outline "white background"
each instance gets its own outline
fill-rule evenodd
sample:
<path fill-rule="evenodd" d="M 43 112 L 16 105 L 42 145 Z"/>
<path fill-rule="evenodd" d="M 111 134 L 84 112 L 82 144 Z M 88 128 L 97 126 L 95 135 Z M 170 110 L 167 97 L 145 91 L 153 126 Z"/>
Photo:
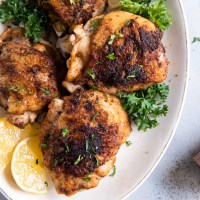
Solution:
<path fill-rule="evenodd" d="M 187 96 L 181 119 L 174 138 L 167 152 L 155 170 L 146 182 L 133 194 L 127 200 L 200 200 L 200 170 L 193 161 L 192 158 L 196 153 L 200 152 L 200 42 L 191 44 L 191 59 L 190 76 Z M 200 37 L 200 0 L 183 0 L 190 36 L 190 44 L 194 37 Z M 0 200 L 6 200 L 1 195 L 0 196 Z"/>

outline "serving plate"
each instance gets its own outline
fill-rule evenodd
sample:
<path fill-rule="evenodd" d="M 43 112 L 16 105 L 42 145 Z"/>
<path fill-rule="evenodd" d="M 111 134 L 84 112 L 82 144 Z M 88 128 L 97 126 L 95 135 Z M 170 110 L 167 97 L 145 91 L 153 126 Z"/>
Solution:
<path fill-rule="evenodd" d="M 168 100 L 169 111 L 167 117 L 163 117 L 159 119 L 160 124 L 158 127 L 146 132 L 138 132 L 135 126 L 133 124 L 133 131 L 129 139 L 132 141 L 132 145 L 128 147 L 124 145 L 121 147 L 117 155 L 116 169 L 116 173 L 114 177 L 106 177 L 101 180 L 98 187 L 86 191 L 80 192 L 70 198 L 70 200 L 103 200 L 111 200 L 124 199 L 137 189 L 147 178 L 155 168 L 164 154 L 174 134 L 179 121 L 185 97 L 188 77 L 189 59 L 187 28 L 181 1 L 177 0 L 167 0 L 167 6 L 173 19 L 173 23 L 169 30 L 165 31 L 163 39 L 163 42 L 166 48 L 167 54 L 170 61 L 168 77 L 166 81 L 170 88 L 170 92 Z M 10 166 L 8 166 L 0 176 L 0 187 L 3 194 L 7 199 L 20 200 L 63 200 L 67 198 L 66 196 L 57 194 L 50 180 L 49 179 L 48 193 L 41 195 L 32 194 L 21 191 L 16 185 L 11 175 Z M 2 32 L 4 28 L 0 23 L 0 31 Z M 0 109 L 0 115 L 3 116 L 4 112 Z"/>

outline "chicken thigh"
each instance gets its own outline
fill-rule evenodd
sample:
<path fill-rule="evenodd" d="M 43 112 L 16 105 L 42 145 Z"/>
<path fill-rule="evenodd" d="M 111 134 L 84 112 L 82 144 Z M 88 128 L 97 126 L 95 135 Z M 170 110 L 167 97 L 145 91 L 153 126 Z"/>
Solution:
<path fill-rule="evenodd" d="M 4 107 L 8 114 L 8 120 L 15 125 L 21 128 L 25 127 L 28 122 L 33 122 L 37 115 L 36 112 L 40 110 L 50 102 L 53 98 L 58 96 L 58 91 L 56 77 L 56 72 L 54 59 L 50 56 L 45 45 L 39 43 L 33 44 L 28 39 L 24 37 L 23 33 L 23 29 L 19 28 L 13 28 L 15 29 L 8 28 L 5 32 L 0 35 L 0 105 Z"/>
<path fill-rule="evenodd" d="M 57 18 L 56 16 L 65 24 L 69 27 L 71 27 L 74 25 L 81 24 L 86 22 L 91 18 L 96 16 L 102 13 L 105 7 L 107 0 L 58 0 L 48 0 L 48 2 L 43 0 L 40 0 L 39 4 L 43 6 L 46 9 L 53 15 L 54 15 L 55 20 Z"/>
<path fill-rule="evenodd" d="M 104 94 L 98 91 L 91 91 L 76 92 L 71 96 L 64 97 L 61 99 L 55 99 L 50 103 L 48 112 L 41 126 L 41 148 L 42 148 L 44 164 L 49 171 L 58 193 L 62 193 L 69 196 L 83 189 L 89 189 L 97 186 L 100 179 L 108 174 L 113 167 L 115 162 L 115 156 L 121 145 L 125 142 L 131 131 L 130 123 L 127 115 L 121 106 L 120 102 L 115 96 Z"/>
<path fill-rule="evenodd" d="M 82 32 L 86 32 L 80 36 L 81 29 L 78 32 L 76 26 L 74 30 L 75 39 L 72 43 L 73 48 L 72 49 L 71 56 L 67 62 L 67 66 L 69 69 L 65 81 L 82 85 L 86 83 L 91 86 L 95 86 L 101 91 L 115 94 L 118 92 L 130 92 L 148 87 L 157 83 L 163 82 L 167 75 L 167 69 L 169 62 L 165 55 L 165 50 L 161 41 L 163 33 L 155 24 L 148 20 L 136 15 L 122 11 L 115 11 L 100 17 L 90 20 L 90 28 L 88 28 L 88 23 L 82 28 Z M 88 31 L 92 28 L 93 26 L 93 31 Z"/>

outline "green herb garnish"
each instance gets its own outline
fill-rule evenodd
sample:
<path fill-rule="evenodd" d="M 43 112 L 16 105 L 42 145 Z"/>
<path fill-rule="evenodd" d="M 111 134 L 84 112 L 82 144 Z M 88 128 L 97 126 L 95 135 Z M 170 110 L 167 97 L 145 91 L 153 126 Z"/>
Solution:
<path fill-rule="evenodd" d="M 89 146 L 89 141 L 87 139 L 85 142 L 85 146 L 86 152 L 88 150 Z"/>
<path fill-rule="evenodd" d="M 132 143 L 131 141 L 130 141 L 126 141 L 126 145 L 127 147 L 133 144 Z"/>
<path fill-rule="evenodd" d="M 36 165 L 38 165 L 39 161 L 38 163 L 38 159 L 36 159 Z"/>
<path fill-rule="evenodd" d="M 99 113 L 97 112 L 96 112 L 93 117 L 91 121 L 94 122 L 96 118 Z"/>
<path fill-rule="evenodd" d="M 13 91 L 19 93 L 25 90 L 24 88 L 16 86 L 11 86 L 10 84 L 7 88 L 9 89 L 7 90 Z"/>
<path fill-rule="evenodd" d="M 83 156 L 79 155 L 75 162 L 74 161 L 74 165 L 76 165 L 81 162 L 82 159 L 83 161 Z"/>
<path fill-rule="evenodd" d="M 97 65 L 102 64 L 104 63 L 101 61 L 97 61 L 96 63 Z"/>
<path fill-rule="evenodd" d="M 97 90 L 97 87 L 95 86 L 91 86 L 91 90 Z"/>
<path fill-rule="evenodd" d="M 113 177 L 116 173 L 116 166 L 114 166 L 113 169 L 113 171 L 109 176 Z"/>
<path fill-rule="evenodd" d="M 130 75 L 129 74 L 126 78 L 126 79 L 135 78 L 137 76 L 134 74 Z"/>
<path fill-rule="evenodd" d="M 44 183 L 46 186 L 47 188 L 48 186 L 48 182 L 46 180 Z"/>
<path fill-rule="evenodd" d="M 49 95 L 50 93 L 50 91 L 46 89 L 42 88 L 41 89 L 41 90 L 44 94 Z"/>
<path fill-rule="evenodd" d="M 168 29 L 172 22 L 172 19 L 168 12 L 165 4 L 165 0 L 120 0 L 121 9 L 128 12 L 140 15 L 141 16 L 151 20 L 158 25 L 161 30 L 165 30 Z"/>
<path fill-rule="evenodd" d="M 96 77 L 96 76 L 92 70 L 93 69 L 88 69 L 87 73 L 94 81 Z"/>
<path fill-rule="evenodd" d="M 163 84 L 158 84 L 152 87 L 127 94 L 125 93 L 119 93 L 118 96 L 121 102 L 124 109 L 129 115 L 131 119 L 135 122 L 138 127 L 138 130 L 146 131 L 147 129 L 155 127 L 158 125 L 157 118 L 162 115 L 166 116 L 166 115 L 168 111 L 168 105 L 162 105 L 166 102 L 169 91 L 169 87 L 167 85 Z"/>
<path fill-rule="evenodd" d="M 97 156 L 95 154 L 94 156 L 96 160 L 96 166 L 99 166 L 99 161 Z"/>
<path fill-rule="evenodd" d="M 115 53 L 111 53 L 109 54 L 105 57 L 113 61 L 116 60 L 117 57 L 113 54 Z"/>
<path fill-rule="evenodd" d="M 65 127 L 62 131 L 62 133 L 61 133 L 63 137 L 64 137 L 68 136 L 69 132 L 70 131 L 66 128 Z"/>
<path fill-rule="evenodd" d="M 49 146 L 46 144 L 40 144 L 41 147 L 47 148 Z"/>
<path fill-rule="evenodd" d="M 47 24 L 47 17 L 45 13 L 42 9 L 37 7 L 37 3 L 33 0 L 5 0 L 0 6 L 0 20 L 2 23 L 11 22 L 15 25 L 17 26 L 21 26 L 25 28 L 25 36 L 28 37 L 33 38 L 34 43 L 35 42 L 39 42 L 41 37 L 44 35 Z"/>
<path fill-rule="evenodd" d="M 127 26 L 129 26 L 131 23 L 131 21 L 129 20 L 124 24 Z"/>
<path fill-rule="evenodd" d="M 86 178 L 85 176 L 85 181 L 88 182 L 92 181 L 91 180 L 91 177 L 87 176 Z"/>
<path fill-rule="evenodd" d="M 108 42 L 109 45 L 112 45 L 114 41 L 115 38 L 122 38 L 123 36 L 123 34 L 119 33 L 117 34 L 112 34 L 109 41 Z"/>
<path fill-rule="evenodd" d="M 92 26 L 94 30 L 96 30 L 100 24 L 102 20 L 102 18 L 98 18 L 100 19 L 91 20 L 90 23 L 91 27 Z"/>
<path fill-rule="evenodd" d="M 55 168 L 57 166 L 58 162 L 58 160 L 56 159 L 54 159 L 54 164 L 53 164 Z"/>
<path fill-rule="evenodd" d="M 199 42 L 200 42 L 200 37 L 194 37 L 192 43 Z"/>

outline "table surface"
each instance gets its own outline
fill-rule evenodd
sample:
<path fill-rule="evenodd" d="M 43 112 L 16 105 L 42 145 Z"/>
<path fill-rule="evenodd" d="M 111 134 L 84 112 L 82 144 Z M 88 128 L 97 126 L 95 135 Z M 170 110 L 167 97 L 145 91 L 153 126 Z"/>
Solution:
<path fill-rule="evenodd" d="M 200 68 L 200 41 L 191 45 L 190 49 L 191 55 L 191 62 L 190 75 L 187 96 L 181 119 L 175 135 L 170 146 L 158 166 L 145 183 L 134 193 L 127 199 L 129 200 L 200 200 L 200 168 L 196 165 L 192 159 L 194 155 L 200 152 L 200 125 L 198 113 L 200 113 L 200 88 L 199 80 Z M 185 10 L 190 36 L 190 44 L 194 37 L 200 37 L 200 0 L 194 0 L 190 1 L 186 0 L 182 0 Z M 0 195 L 0 200 L 5 200 L 5 198 Z"/>

